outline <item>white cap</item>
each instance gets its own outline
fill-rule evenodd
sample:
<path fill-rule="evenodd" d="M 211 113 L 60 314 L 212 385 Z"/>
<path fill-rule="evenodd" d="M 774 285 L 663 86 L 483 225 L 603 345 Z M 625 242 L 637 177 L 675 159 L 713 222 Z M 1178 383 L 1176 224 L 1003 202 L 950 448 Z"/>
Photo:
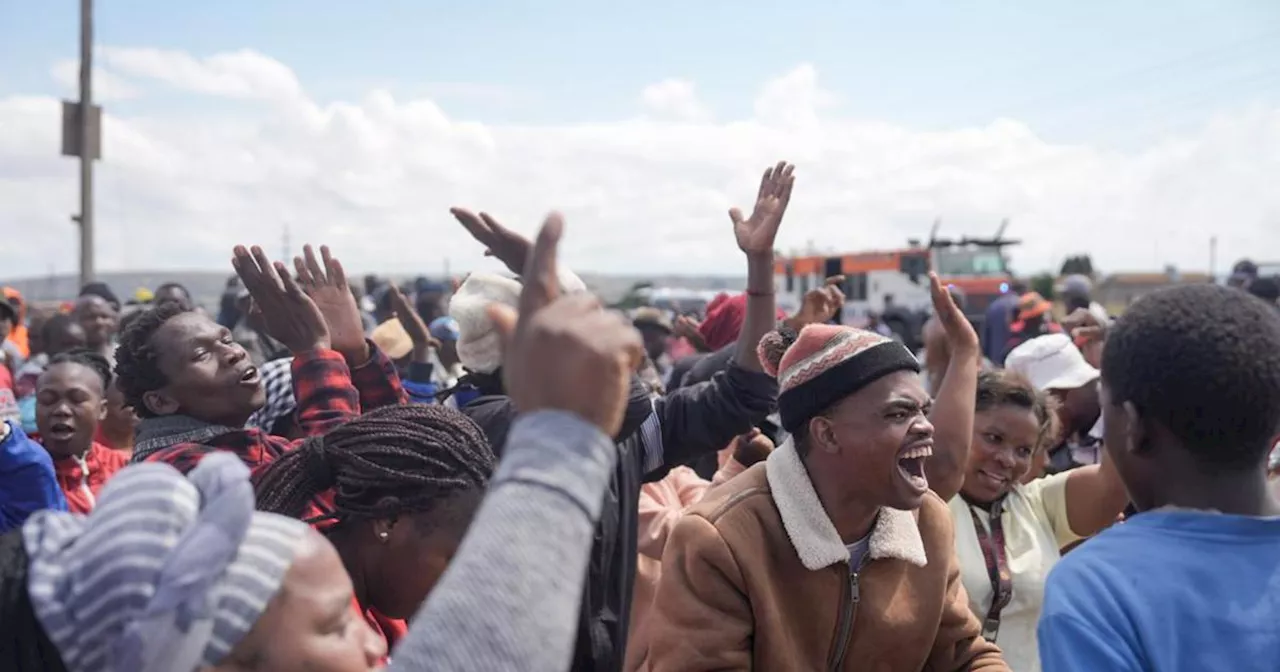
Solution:
<path fill-rule="evenodd" d="M 1005 365 L 1007 369 L 1023 375 L 1039 390 L 1067 390 L 1080 388 L 1098 379 L 1100 375 L 1099 371 L 1087 363 L 1079 350 L 1067 334 L 1049 334 L 1032 339 L 1014 348 L 1008 355 Z"/>
<path fill-rule="evenodd" d="M 486 312 L 487 306 L 494 303 L 506 305 L 514 309 L 518 306 L 522 285 L 515 279 L 490 273 L 471 273 L 450 297 L 448 313 L 458 324 L 459 335 L 456 347 L 460 362 L 466 369 L 479 373 L 492 373 L 502 366 L 502 353 L 500 337 L 494 324 Z M 564 293 L 575 293 L 585 291 L 585 285 L 578 276 L 562 266 L 558 270 L 561 289 Z"/>

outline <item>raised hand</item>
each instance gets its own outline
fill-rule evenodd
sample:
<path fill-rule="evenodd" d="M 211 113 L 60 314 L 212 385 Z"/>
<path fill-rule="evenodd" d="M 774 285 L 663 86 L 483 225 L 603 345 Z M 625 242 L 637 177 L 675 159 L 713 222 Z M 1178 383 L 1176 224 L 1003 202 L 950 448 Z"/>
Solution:
<path fill-rule="evenodd" d="M 392 285 L 389 289 L 391 306 L 395 315 L 410 338 L 413 345 L 414 360 L 425 361 L 430 348 L 439 347 L 440 343 L 430 335 L 429 329 L 419 314 L 398 287 Z"/>
<path fill-rule="evenodd" d="M 253 310 L 260 313 L 266 333 L 284 345 L 295 354 L 317 349 L 327 349 L 331 347 L 330 333 L 325 320 L 316 304 L 294 280 L 283 263 L 272 263 L 260 247 L 256 246 L 249 250 L 242 246 L 235 246 L 233 253 L 232 265 L 252 299 Z"/>
<path fill-rule="evenodd" d="M 1096 368 L 1100 368 L 1103 349 L 1105 344 L 1107 332 L 1106 327 L 1097 325 L 1095 319 L 1090 326 L 1079 326 L 1071 329 L 1070 334 L 1075 344 L 1084 357 L 1087 363 Z"/>
<path fill-rule="evenodd" d="M 750 431 L 735 438 L 733 443 L 734 447 L 734 459 L 744 467 L 749 467 L 768 458 L 775 447 L 771 439 L 765 435 L 757 428 L 753 427 Z"/>
<path fill-rule="evenodd" d="M 342 266 L 336 258 L 332 257 L 328 246 L 322 246 L 319 260 L 310 244 L 304 247 L 304 257 L 294 257 L 294 264 L 299 286 L 318 308 L 328 327 L 333 349 L 342 354 L 350 366 L 358 366 L 368 361 L 369 352 L 359 308 L 349 286 Z"/>
<path fill-rule="evenodd" d="M 700 352 L 706 352 L 711 350 L 699 330 L 701 324 L 692 317 L 685 315 L 677 316 L 673 324 L 673 333 L 677 336 L 685 338 L 694 348 Z"/>
<path fill-rule="evenodd" d="M 970 322 L 956 303 L 950 292 L 943 284 L 935 272 L 929 272 L 931 296 L 935 317 L 945 333 L 946 343 L 952 357 L 960 355 L 975 356 L 979 353 L 979 339 Z"/>
<path fill-rule="evenodd" d="M 522 273 L 528 256 L 533 247 L 532 243 L 521 235 L 505 227 L 486 212 L 475 213 L 466 209 L 454 207 L 450 209 L 451 214 L 457 219 L 476 241 L 485 247 L 485 255 L 494 257 L 503 262 L 511 272 L 518 275 Z"/>
<path fill-rule="evenodd" d="M 750 217 L 744 219 L 741 211 L 737 208 L 730 209 L 729 216 L 733 223 L 735 236 L 740 249 L 748 255 L 772 255 L 777 232 L 790 199 L 794 180 L 794 165 L 781 161 L 766 170 L 761 180 L 756 203 Z"/>
<path fill-rule="evenodd" d="M 808 324 L 820 324 L 825 323 L 832 319 L 844 304 L 846 298 L 839 286 L 845 281 L 844 276 L 834 276 L 827 279 L 823 286 L 809 291 L 804 295 L 801 306 L 797 313 L 786 321 L 798 331 Z"/>
<path fill-rule="evenodd" d="M 602 310 L 599 300 L 585 293 L 561 296 L 556 265 L 557 247 L 564 226 L 560 214 L 552 213 L 545 221 L 521 274 L 523 285 L 518 312 L 496 303 L 487 310 L 502 336 L 504 349 L 503 374 L 506 391 L 523 414 L 545 409 L 571 412 L 594 424 L 608 436 L 614 436 L 621 427 L 629 391 L 631 374 L 645 358 L 641 336 L 620 313 Z"/>

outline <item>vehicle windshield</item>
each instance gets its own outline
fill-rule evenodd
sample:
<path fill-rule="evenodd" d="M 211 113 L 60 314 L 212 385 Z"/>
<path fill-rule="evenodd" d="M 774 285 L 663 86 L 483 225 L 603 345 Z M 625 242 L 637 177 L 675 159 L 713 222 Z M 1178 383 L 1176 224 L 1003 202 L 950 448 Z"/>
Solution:
<path fill-rule="evenodd" d="M 935 271 L 942 275 L 989 276 L 1000 276 L 1008 274 L 1002 254 L 999 250 L 992 248 L 969 248 L 953 247 L 935 249 Z"/>

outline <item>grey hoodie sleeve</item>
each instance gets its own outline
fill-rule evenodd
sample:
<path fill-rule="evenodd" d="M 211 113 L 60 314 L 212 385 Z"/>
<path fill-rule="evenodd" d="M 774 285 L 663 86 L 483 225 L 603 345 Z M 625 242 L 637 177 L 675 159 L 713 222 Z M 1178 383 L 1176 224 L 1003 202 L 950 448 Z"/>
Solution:
<path fill-rule="evenodd" d="M 580 604 L 594 527 L 601 514 L 603 493 L 616 462 L 617 450 L 608 436 L 573 413 L 544 411 L 518 417 L 508 434 L 507 447 L 485 499 L 457 553 L 443 577 L 414 618 L 408 633 L 391 656 L 390 672 L 460 670 L 559 672 L 568 668 L 576 636 Z"/>

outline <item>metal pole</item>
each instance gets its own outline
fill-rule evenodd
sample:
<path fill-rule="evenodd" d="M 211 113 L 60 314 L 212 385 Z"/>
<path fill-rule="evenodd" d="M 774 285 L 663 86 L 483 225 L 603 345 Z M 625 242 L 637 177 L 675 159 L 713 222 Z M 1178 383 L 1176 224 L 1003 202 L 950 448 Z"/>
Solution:
<path fill-rule="evenodd" d="M 81 228 L 80 251 L 80 281 L 82 286 L 95 280 L 94 256 L 93 175 L 93 154 L 91 150 L 94 146 L 91 135 L 95 130 L 92 123 L 92 54 L 93 32 L 92 0 L 81 0 L 80 29 L 80 71 L 79 76 L 81 137 L 80 150 L 80 210 L 79 221 Z"/>
<path fill-rule="evenodd" d="M 1217 244 L 1218 240 L 1216 236 L 1210 238 L 1210 278 L 1212 283 L 1217 283 Z"/>

